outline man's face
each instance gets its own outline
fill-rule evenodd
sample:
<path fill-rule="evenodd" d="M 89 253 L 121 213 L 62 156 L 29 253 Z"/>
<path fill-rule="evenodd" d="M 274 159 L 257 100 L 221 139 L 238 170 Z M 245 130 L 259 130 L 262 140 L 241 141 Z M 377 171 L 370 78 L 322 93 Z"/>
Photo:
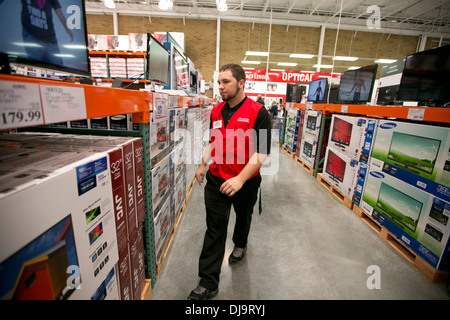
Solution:
<path fill-rule="evenodd" d="M 239 82 L 233 76 L 231 70 L 226 70 L 219 73 L 218 81 L 219 87 L 219 92 L 221 96 L 224 101 L 228 101 L 232 99 L 237 96 L 241 89 L 242 91 L 243 89 L 244 83 L 244 79 Z"/>

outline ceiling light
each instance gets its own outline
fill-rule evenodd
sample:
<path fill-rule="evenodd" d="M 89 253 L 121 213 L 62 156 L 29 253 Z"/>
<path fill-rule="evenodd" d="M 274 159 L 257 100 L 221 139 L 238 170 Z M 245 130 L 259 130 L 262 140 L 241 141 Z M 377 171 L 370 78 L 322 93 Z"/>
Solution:
<path fill-rule="evenodd" d="M 388 59 L 379 59 L 374 61 L 376 62 L 374 63 L 387 64 L 392 63 L 397 61 L 398 60 Z"/>
<path fill-rule="evenodd" d="M 173 2 L 170 0 L 159 0 L 158 6 L 161 10 L 165 10 L 172 9 L 173 7 Z"/>
<path fill-rule="evenodd" d="M 244 60 L 242 61 L 241 62 L 241 63 L 250 64 L 259 64 L 262 62 L 258 61 L 252 61 L 248 60 Z"/>
<path fill-rule="evenodd" d="M 283 62 L 278 62 L 277 65 L 282 66 L 296 66 L 297 64 L 298 63 Z"/>
<path fill-rule="evenodd" d="M 264 52 L 250 51 L 246 51 L 246 55 L 261 56 L 268 56 L 269 54 L 268 52 Z"/>
<path fill-rule="evenodd" d="M 316 64 L 312 66 L 314 67 L 312 68 L 331 68 L 334 66 L 330 65 L 324 65 Z"/>
<path fill-rule="evenodd" d="M 228 10 L 228 8 L 225 0 L 218 0 L 217 7 L 218 11 L 224 12 Z"/>
<path fill-rule="evenodd" d="M 105 6 L 106 7 L 112 9 L 116 8 L 115 7 L 115 4 L 113 0 L 105 0 L 104 4 Z"/>
<path fill-rule="evenodd" d="M 333 57 L 333 60 L 348 61 L 354 61 L 358 60 L 358 57 L 341 56 L 337 56 Z"/>
<path fill-rule="evenodd" d="M 290 54 L 289 57 L 292 58 L 305 58 L 307 59 L 312 58 L 315 56 L 312 54 Z"/>
<path fill-rule="evenodd" d="M 352 66 L 347 68 L 349 69 L 347 70 L 353 70 L 360 69 L 360 67 Z"/>

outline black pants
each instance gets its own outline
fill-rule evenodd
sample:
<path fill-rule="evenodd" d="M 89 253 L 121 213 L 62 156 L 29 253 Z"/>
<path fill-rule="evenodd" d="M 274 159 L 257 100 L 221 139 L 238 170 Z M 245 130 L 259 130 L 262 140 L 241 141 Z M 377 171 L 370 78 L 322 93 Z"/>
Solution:
<path fill-rule="evenodd" d="M 236 194 L 231 197 L 221 193 L 219 189 L 221 185 L 225 180 L 219 177 L 213 176 L 208 169 L 206 176 L 207 182 L 204 190 L 207 230 L 205 234 L 203 246 L 199 261 L 199 269 L 200 285 L 206 288 L 214 290 L 218 287 L 221 268 L 224 256 L 229 217 L 232 204 L 236 215 L 236 219 L 233 236 L 233 241 L 236 247 L 243 248 L 247 246 L 247 241 L 251 223 L 253 210 L 255 204 L 257 200 L 258 190 L 261 183 L 261 178 L 260 174 L 246 181 L 242 187 Z"/>

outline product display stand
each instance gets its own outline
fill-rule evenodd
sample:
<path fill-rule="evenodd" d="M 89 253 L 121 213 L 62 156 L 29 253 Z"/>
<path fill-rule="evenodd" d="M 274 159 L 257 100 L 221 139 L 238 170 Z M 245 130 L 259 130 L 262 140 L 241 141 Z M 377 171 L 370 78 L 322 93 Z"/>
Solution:
<path fill-rule="evenodd" d="M 150 151 L 150 113 L 153 109 L 153 93 L 146 91 L 126 90 L 122 89 L 79 84 L 44 79 L 10 75 L 0 75 L 0 91 L 5 99 L 0 102 L 0 130 L 14 130 L 24 128 L 28 131 L 40 131 L 97 135 L 108 135 L 141 137 L 143 144 L 145 209 L 144 232 L 146 277 L 151 279 L 151 288 L 155 285 L 157 277 L 157 269 L 155 255 L 155 243 L 151 195 L 152 189 Z M 133 114 L 133 123 L 139 123 L 138 131 L 58 128 L 44 127 L 44 125 L 61 122 L 110 116 L 122 114 Z M 205 99 L 189 97 L 180 97 L 178 107 L 187 106 L 196 107 L 210 102 Z"/>

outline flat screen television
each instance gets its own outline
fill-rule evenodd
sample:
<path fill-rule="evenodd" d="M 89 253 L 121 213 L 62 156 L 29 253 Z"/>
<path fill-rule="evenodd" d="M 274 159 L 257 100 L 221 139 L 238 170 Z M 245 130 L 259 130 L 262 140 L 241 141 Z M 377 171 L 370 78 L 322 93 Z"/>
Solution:
<path fill-rule="evenodd" d="M 337 117 L 335 117 L 331 133 L 331 141 L 332 141 L 339 145 L 349 146 L 350 144 L 353 125 L 350 123 Z"/>
<path fill-rule="evenodd" d="M 378 64 L 366 66 L 355 70 L 346 71 L 341 74 L 338 96 L 338 101 L 345 103 L 354 103 L 356 104 L 369 102 L 371 100 L 371 96 L 377 72 Z"/>
<path fill-rule="evenodd" d="M 184 89 L 188 89 L 190 84 L 189 83 L 188 64 L 186 59 L 173 45 L 173 55 L 174 67 L 173 69 L 176 75 L 176 89 L 182 90 Z"/>
<path fill-rule="evenodd" d="M 148 44 L 147 57 L 148 61 L 147 66 L 148 70 L 146 78 L 157 83 L 165 85 L 169 85 L 170 52 L 155 38 L 150 34 L 148 34 Z"/>
<path fill-rule="evenodd" d="M 423 204 L 410 196 L 392 187 L 385 183 L 381 183 L 380 189 L 377 200 L 376 205 L 380 213 L 394 223 L 404 230 L 406 228 L 413 232 L 415 232 L 421 212 Z"/>
<path fill-rule="evenodd" d="M 326 93 L 328 85 L 328 81 L 326 77 L 321 79 L 314 80 L 309 83 L 308 99 L 306 100 L 313 102 L 320 102 L 325 103 L 327 94 Z"/>
<path fill-rule="evenodd" d="M 0 1 L 0 54 L 5 57 L 11 63 L 33 66 L 38 68 L 58 71 L 73 75 L 90 76 L 90 69 L 85 12 L 85 5 L 83 0 L 74 0 L 44 1 L 31 0 Z"/>
<path fill-rule="evenodd" d="M 395 62 L 386 65 L 381 68 L 380 74 L 378 91 L 377 100 L 377 105 L 393 105 L 398 104 L 397 100 L 400 83 L 405 63 L 405 59 L 402 59 Z"/>
<path fill-rule="evenodd" d="M 450 102 L 450 80 L 449 76 L 450 72 L 450 45 L 445 46 L 412 54 L 407 56 L 400 83 L 398 94 L 398 101 L 413 101 L 425 103 L 430 103 L 437 107 L 442 106 Z"/>
<path fill-rule="evenodd" d="M 302 96 L 306 94 L 306 86 L 297 84 L 294 84 L 288 83 L 286 89 L 286 102 L 299 103 L 301 103 L 302 97 Z"/>
<path fill-rule="evenodd" d="M 328 173 L 331 177 L 333 179 L 340 182 L 343 182 L 345 173 L 346 166 L 346 162 L 337 155 L 330 149 L 329 148 L 328 155 L 328 159 L 325 168 L 326 173 Z"/>
<path fill-rule="evenodd" d="M 440 140 L 396 132 L 393 133 L 387 158 L 395 162 L 395 165 L 418 175 L 420 171 L 428 174 L 432 174 L 438 154 L 441 142 Z"/>

